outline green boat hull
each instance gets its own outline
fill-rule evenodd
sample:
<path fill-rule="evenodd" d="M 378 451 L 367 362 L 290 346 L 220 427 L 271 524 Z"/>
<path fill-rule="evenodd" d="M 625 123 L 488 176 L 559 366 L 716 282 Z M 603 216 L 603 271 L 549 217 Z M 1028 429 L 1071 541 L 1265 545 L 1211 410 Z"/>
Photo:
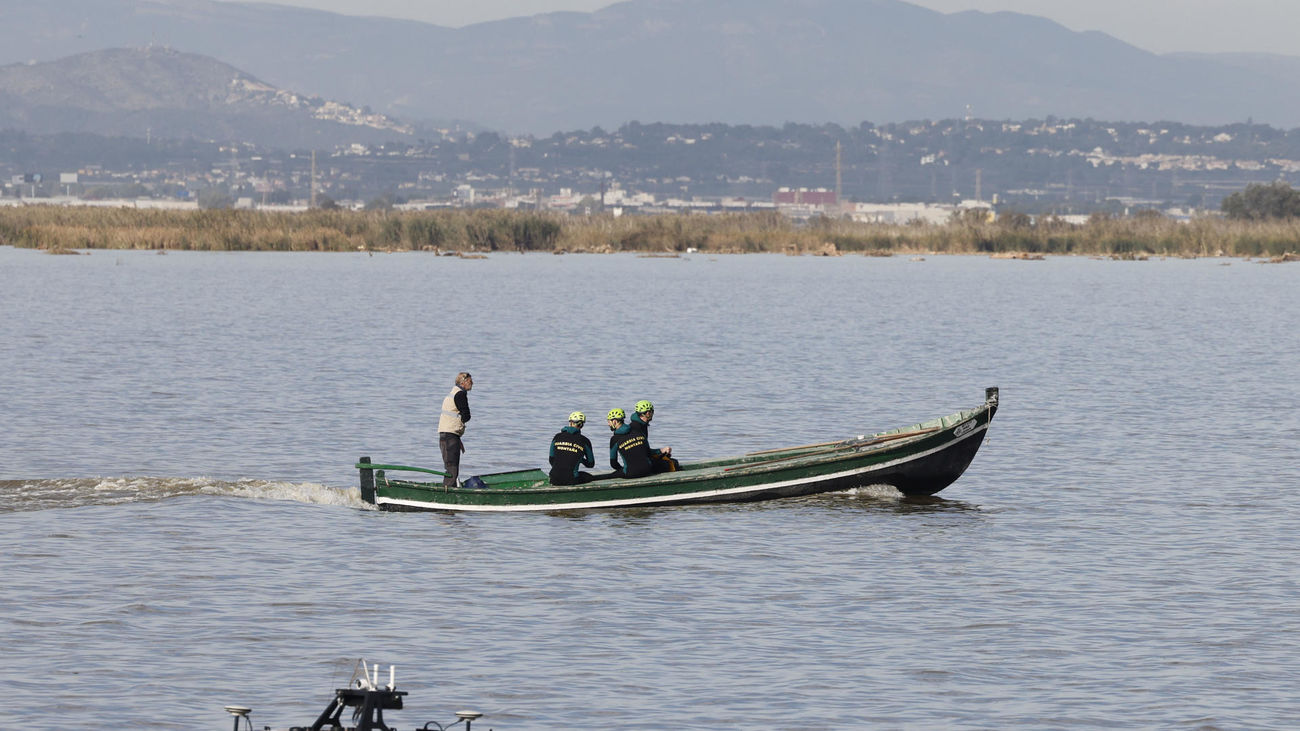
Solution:
<path fill-rule="evenodd" d="M 983 405 L 913 426 L 836 442 L 755 453 L 738 457 L 682 464 L 679 471 L 632 479 L 607 479 L 574 486 L 552 486 L 542 469 L 506 472 L 478 476 L 485 487 L 474 489 L 388 477 L 388 471 L 419 469 L 371 463 L 365 457 L 359 464 L 363 499 L 386 511 L 530 511 L 757 501 L 845 490 L 868 485 L 891 485 L 907 496 L 929 496 L 941 491 L 961 476 L 976 455 L 998 406 L 998 389 L 989 388 Z"/>

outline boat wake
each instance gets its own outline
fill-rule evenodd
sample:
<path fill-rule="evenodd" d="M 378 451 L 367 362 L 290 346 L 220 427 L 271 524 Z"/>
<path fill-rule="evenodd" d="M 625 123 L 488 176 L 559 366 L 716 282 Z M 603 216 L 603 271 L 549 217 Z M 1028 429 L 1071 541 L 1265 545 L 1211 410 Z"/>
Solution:
<path fill-rule="evenodd" d="M 848 495 L 872 498 L 893 499 L 902 499 L 906 496 L 895 487 L 887 484 L 872 484 L 851 488 L 842 492 Z"/>
<path fill-rule="evenodd" d="M 249 479 L 226 481 L 200 477 L 191 478 L 139 477 L 110 477 L 0 481 L 0 513 L 163 501 L 174 498 L 197 496 L 219 496 L 342 506 L 363 509 L 374 509 L 361 500 L 358 491 L 335 488 L 315 483 L 298 483 Z"/>

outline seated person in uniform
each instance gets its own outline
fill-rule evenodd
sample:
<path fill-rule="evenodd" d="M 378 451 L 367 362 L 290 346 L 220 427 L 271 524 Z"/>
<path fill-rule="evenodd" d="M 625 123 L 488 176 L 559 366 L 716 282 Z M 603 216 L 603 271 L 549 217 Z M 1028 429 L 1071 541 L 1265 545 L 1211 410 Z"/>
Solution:
<path fill-rule="evenodd" d="M 641 477 L 661 472 L 676 471 L 678 464 L 671 456 L 671 447 L 652 449 L 648 443 L 648 427 L 654 413 L 654 408 L 651 402 L 644 400 L 637 402 L 632 419 L 627 424 L 622 423 L 623 410 L 617 408 L 609 413 L 609 422 L 612 430 L 610 458 L 612 467 L 626 477 Z M 620 418 L 615 419 L 615 411 Z"/>
<path fill-rule="evenodd" d="M 564 427 L 553 438 L 550 449 L 550 482 L 554 485 L 570 485 L 583 484 L 595 479 L 591 473 L 580 471 L 580 466 L 595 467 L 594 453 L 590 442 L 580 431 L 585 424 L 585 415 L 578 410 L 569 415 L 568 425 Z"/>
<path fill-rule="evenodd" d="M 618 444 L 620 440 L 620 429 L 626 434 L 625 423 L 625 411 L 621 408 L 613 408 L 607 414 L 607 423 L 612 433 L 610 441 L 610 449 L 609 453 L 610 463 L 613 473 L 608 477 L 625 477 L 623 467 L 620 463 L 619 459 Z"/>

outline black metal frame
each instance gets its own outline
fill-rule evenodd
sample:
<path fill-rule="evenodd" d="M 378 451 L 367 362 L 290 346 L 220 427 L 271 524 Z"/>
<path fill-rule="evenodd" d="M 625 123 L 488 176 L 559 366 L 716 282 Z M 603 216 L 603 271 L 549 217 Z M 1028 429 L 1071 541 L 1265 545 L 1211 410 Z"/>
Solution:
<path fill-rule="evenodd" d="M 384 723 L 382 711 L 386 709 L 395 710 L 404 708 L 402 697 L 408 694 L 404 691 L 398 691 L 385 688 L 371 690 L 363 689 L 342 688 L 336 690 L 336 695 L 311 727 L 309 731 L 323 731 L 331 729 L 345 729 L 340 718 L 344 708 L 352 707 L 357 709 L 354 713 L 355 731 L 395 731 Z"/>

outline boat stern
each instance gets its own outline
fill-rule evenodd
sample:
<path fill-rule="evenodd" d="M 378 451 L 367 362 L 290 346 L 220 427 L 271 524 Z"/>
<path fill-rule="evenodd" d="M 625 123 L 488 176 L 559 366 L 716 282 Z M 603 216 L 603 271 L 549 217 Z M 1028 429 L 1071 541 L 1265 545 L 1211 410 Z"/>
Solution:
<path fill-rule="evenodd" d="M 369 465 L 373 464 L 368 456 L 363 456 L 358 461 L 357 465 L 360 475 L 360 489 L 362 501 L 372 505 L 376 505 L 375 492 L 375 486 L 374 469 Z"/>

